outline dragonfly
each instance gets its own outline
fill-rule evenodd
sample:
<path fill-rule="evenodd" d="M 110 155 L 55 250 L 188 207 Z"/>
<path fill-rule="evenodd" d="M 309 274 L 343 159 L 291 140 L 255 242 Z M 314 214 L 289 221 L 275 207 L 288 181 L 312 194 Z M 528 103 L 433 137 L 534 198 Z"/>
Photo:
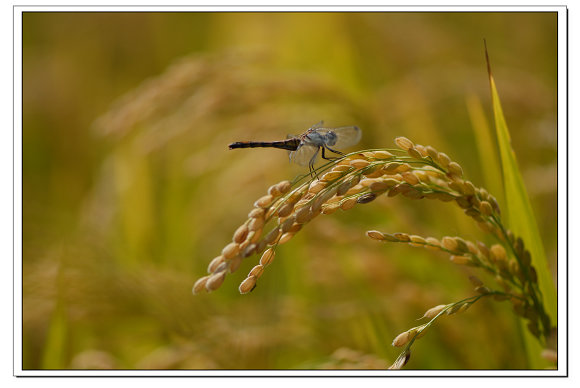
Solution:
<path fill-rule="evenodd" d="M 321 151 L 321 155 L 323 159 L 330 160 L 334 159 L 326 156 L 325 149 L 339 155 L 345 155 L 337 149 L 343 149 L 357 144 L 360 140 L 362 133 L 361 129 L 356 126 L 346 126 L 334 128 L 329 128 L 323 127 L 323 122 L 321 121 L 308 129 L 307 131 L 300 135 L 289 135 L 286 140 L 274 141 L 269 142 L 255 141 L 236 142 L 229 145 L 229 149 L 246 148 L 275 148 L 288 150 L 290 161 L 298 164 L 304 166 L 308 165 L 311 172 L 319 152 Z"/>

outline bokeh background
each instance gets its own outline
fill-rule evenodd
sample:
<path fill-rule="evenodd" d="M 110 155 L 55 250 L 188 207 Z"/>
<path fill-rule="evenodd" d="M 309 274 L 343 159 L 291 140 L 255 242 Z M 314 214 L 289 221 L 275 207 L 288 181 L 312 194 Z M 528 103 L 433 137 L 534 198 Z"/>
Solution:
<path fill-rule="evenodd" d="M 192 296 L 191 288 L 246 217 L 253 203 L 270 185 L 303 173 L 303 168 L 289 164 L 285 151 L 264 149 L 227 151 L 227 143 L 240 140 L 277 140 L 302 131 L 323 119 L 328 126 L 359 125 L 364 133 L 359 149 L 391 147 L 396 136 L 406 136 L 420 144 L 433 146 L 461 164 L 468 179 L 481 187 L 495 155 L 478 155 L 468 102 L 479 101 L 490 124 L 492 120 L 483 43 L 485 38 L 514 147 L 540 227 L 547 257 L 556 263 L 556 146 L 557 14 L 551 13 L 69 13 L 25 12 L 22 17 L 23 67 L 23 368 L 29 369 L 379 369 L 387 367 L 399 353 L 390 344 L 397 334 L 414 326 L 427 309 L 474 294 L 466 275 L 479 273 L 452 264 L 444 254 L 404 246 L 380 244 L 365 237 L 367 229 L 441 237 L 448 235 L 492 242 L 452 204 L 386 197 L 351 210 L 317 218 L 281 248 L 252 293 L 241 296 L 236 288 L 259 258 L 250 256 L 216 293 Z M 527 367 L 517 324 L 509 305 L 483 300 L 465 313 L 440 320 L 415 346 L 407 369 L 514 369 Z M 488 188 L 505 208 L 500 182 L 489 182 Z"/>

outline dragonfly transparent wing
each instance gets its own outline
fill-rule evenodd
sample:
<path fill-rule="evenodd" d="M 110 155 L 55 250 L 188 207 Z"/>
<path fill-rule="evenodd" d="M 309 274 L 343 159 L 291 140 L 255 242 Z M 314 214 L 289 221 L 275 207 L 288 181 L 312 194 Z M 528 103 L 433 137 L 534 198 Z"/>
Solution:
<path fill-rule="evenodd" d="M 330 128 L 321 128 L 316 130 L 317 132 L 324 133 L 331 131 L 337 135 L 337 142 L 333 145 L 329 145 L 330 148 L 340 150 L 352 146 L 356 144 L 361 140 L 362 132 L 360 128 L 356 126 L 344 126 L 346 127 Z"/>
<path fill-rule="evenodd" d="M 295 151 L 290 151 L 289 153 L 290 161 L 298 164 L 304 166 L 308 166 L 313 157 L 317 151 L 318 147 L 307 144 L 303 144 Z"/>

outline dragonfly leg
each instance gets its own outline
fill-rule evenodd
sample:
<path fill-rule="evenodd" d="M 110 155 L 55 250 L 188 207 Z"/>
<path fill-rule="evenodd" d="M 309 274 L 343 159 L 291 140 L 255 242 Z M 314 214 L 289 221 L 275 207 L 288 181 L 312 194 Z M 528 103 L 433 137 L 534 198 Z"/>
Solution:
<path fill-rule="evenodd" d="M 322 147 L 322 158 L 328 160 L 335 160 L 338 158 L 330 157 L 326 157 L 325 152 L 325 148 L 332 152 L 333 152 L 340 155 L 344 155 L 344 154 L 338 151 L 332 149 L 328 147 Z"/>
<path fill-rule="evenodd" d="M 334 153 L 341 155 L 345 155 L 345 154 L 341 152 L 330 148 L 331 147 L 326 147 L 328 150 Z"/>
<path fill-rule="evenodd" d="M 314 174 L 318 179 L 318 176 L 315 170 L 314 169 L 314 163 L 316 159 L 318 153 L 320 149 L 320 146 L 313 155 L 309 162 L 309 170 L 312 177 L 313 172 Z M 323 150 L 322 152 L 324 153 L 324 148 L 322 148 Z"/>

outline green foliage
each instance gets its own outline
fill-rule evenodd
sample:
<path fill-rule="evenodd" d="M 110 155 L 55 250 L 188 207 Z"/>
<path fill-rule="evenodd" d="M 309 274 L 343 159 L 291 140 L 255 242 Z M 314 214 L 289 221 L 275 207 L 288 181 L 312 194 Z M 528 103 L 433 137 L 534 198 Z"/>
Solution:
<path fill-rule="evenodd" d="M 489 76 L 495 124 L 502 164 L 503 181 L 505 190 L 507 216 L 508 224 L 515 234 L 521 236 L 531 253 L 532 265 L 537 268 L 539 288 L 543 297 L 543 303 L 551 320 L 551 324 L 557 327 L 557 304 L 556 291 L 549 265 L 544 252 L 542 241 L 534 214 L 518 165 L 515 154 L 512 148 L 509 132 L 505 119 L 494 79 L 490 70 Z M 524 328 L 524 335 L 528 349 L 528 356 L 531 363 L 531 367 L 537 369 L 545 366 L 545 362 L 540 357 L 542 346 Z"/>
<path fill-rule="evenodd" d="M 473 126 L 481 169 L 483 173 L 485 185 L 489 192 L 496 196 L 501 207 L 504 207 L 502 179 L 501 169 L 499 160 L 497 142 L 493 136 L 494 132 L 490 129 L 480 100 L 474 95 L 467 96 L 467 106 L 471 121 Z"/>

